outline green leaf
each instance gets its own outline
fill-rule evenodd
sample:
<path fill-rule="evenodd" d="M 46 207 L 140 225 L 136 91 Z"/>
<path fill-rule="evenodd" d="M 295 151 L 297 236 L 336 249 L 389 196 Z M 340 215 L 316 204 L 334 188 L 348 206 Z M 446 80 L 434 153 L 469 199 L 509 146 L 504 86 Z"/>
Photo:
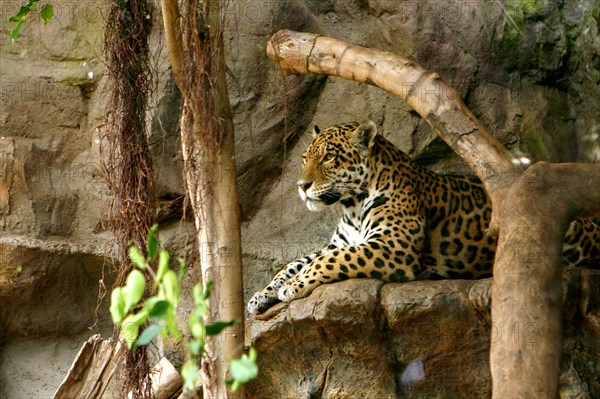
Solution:
<path fill-rule="evenodd" d="M 147 320 L 148 316 L 148 311 L 144 310 L 141 310 L 141 311 L 134 314 L 131 314 L 124 319 L 122 325 L 124 329 L 126 324 L 134 324 L 138 326 L 139 327 L 140 326 Z"/>
<path fill-rule="evenodd" d="M 258 373 L 258 368 L 255 361 L 256 359 L 256 354 L 250 357 L 244 354 L 240 359 L 233 360 L 230 365 L 230 371 L 231 375 L 235 381 L 239 381 L 239 383 L 245 383 L 257 377 Z M 251 352 L 252 350 L 255 348 L 251 348 Z M 253 356 L 254 360 L 251 358 Z"/>
<path fill-rule="evenodd" d="M 199 340 L 197 340 L 193 339 L 195 340 L 190 340 L 188 345 L 189 351 L 193 358 L 197 356 L 200 357 L 204 354 L 204 343 Z"/>
<path fill-rule="evenodd" d="M 149 239 L 150 237 L 151 236 L 156 236 L 156 234 L 158 230 L 158 224 L 156 223 L 149 228 L 148 237 Z"/>
<path fill-rule="evenodd" d="M 134 345 L 139 333 L 139 327 L 145 322 L 148 317 L 148 313 L 145 309 L 135 314 L 127 316 L 123 321 L 121 325 L 121 333 L 125 342 L 127 343 L 128 348 L 134 350 L 138 347 Z"/>
<path fill-rule="evenodd" d="M 54 12 L 53 4 L 49 3 L 45 5 L 44 5 L 40 11 L 40 15 L 45 24 L 46 24 L 53 18 Z"/>
<path fill-rule="evenodd" d="M 196 304 L 196 306 L 194 310 L 194 314 L 195 314 L 197 318 L 201 320 L 206 313 L 208 309 L 208 306 L 206 302 L 204 301 L 201 302 Z"/>
<path fill-rule="evenodd" d="M 148 345 L 160 332 L 162 328 L 160 324 L 153 324 L 144 329 L 144 331 L 139 336 L 136 341 L 135 344 L 136 347 L 141 346 Z"/>
<path fill-rule="evenodd" d="M 153 297 L 146 301 L 144 306 L 149 312 L 149 317 L 152 319 L 158 319 L 163 318 L 168 310 L 170 305 L 168 301 L 159 298 Z"/>
<path fill-rule="evenodd" d="M 171 308 L 166 312 L 165 316 L 165 320 L 167 325 L 167 328 L 169 332 L 174 338 L 179 339 L 181 338 L 181 334 L 178 328 L 176 319 L 174 313 L 173 308 Z"/>
<path fill-rule="evenodd" d="M 19 20 L 16 26 L 16 27 L 11 30 L 10 35 L 12 39 L 15 39 L 19 37 L 20 33 L 20 29 L 24 22 L 24 20 Z"/>
<path fill-rule="evenodd" d="M 231 392 L 235 392 L 241 385 L 241 384 L 238 380 L 234 380 L 232 381 L 228 381 L 228 383 L 231 383 Z"/>
<path fill-rule="evenodd" d="M 174 309 L 177 307 L 179 298 L 179 283 L 176 275 L 174 271 L 168 270 L 165 274 L 162 280 L 162 286 L 164 295 L 166 300 L 170 302 Z"/>
<path fill-rule="evenodd" d="M 158 224 L 154 224 L 149 230 L 147 238 L 147 254 L 149 259 L 153 259 L 156 257 L 158 250 L 158 240 L 156 236 L 156 232 L 158 228 Z"/>
<path fill-rule="evenodd" d="M 112 290 L 111 297 L 110 310 L 111 316 L 113 323 L 118 324 L 122 321 L 125 314 L 125 302 L 123 298 L 122 291 L 122 287 L 117 287 Z"/>
<path fill-rule="evenodd" d="M 10 35 L 13 40 L 19 37 L 20 33 L 20 29 L 28 17 L 34 6 L 40 0 L 29 0 L 26 5 L 20 7 L 18 11 L 13 15 L 9 18 L 9 22 L 13 22 L 18 24 L 10 31 Z"/>
<path fill-rule="evenodd" d="M 147 312 L 151 312 L 152 308 L 154 307 L 156 303 L 160 301 L 164 301 L 164 299 L 160 297 L 156 296 L 153 296 L 146 299 L 143 304 L 143 309 L 149 311 Z"/>
<path fill-rule="evenodd" d="M 206 307 L 201 307 L 203 308 L 197 306 L 191 313 L 189 317 L 188 322 L 189 329 L 193 336 L 198 339 L 203 340 L 206 334 L 206 332 L 203 321 L 203 316 L 206 310 Z"/>
<path fill-rule="evenodd" d="M 207 324 L 206 325 L 206 334 L 210 336 L 216 335 L 220 333 L 226 328 L 233 325 L 238 321 L 236 320 L 231 320 L 229 321 L 217 321 L 213 323 Z"/>
<path fill-rule="evenodd" d="M 9 22 L 19 22 L 25 20 L 30 12 L 31 12 L 31 7 L 27 5 L 20 7 L 19 11 L 9 18 Z"/>
<path fill-rule="evenodd" d="M 156 284 L 161 281 L 166 273 L 170 270 L 169 267 L 169 261 L 170 257 L 168 251 L 162 249 L 159 254 L 159 259 L 155 282 Z"/>
<path fill-rule="evenodd" d="M 190 392 L 195 390 L 198 380 L 198 370 L 199 372 L 198 366 L 191 361 L 187 361 L 183 366 L 181 371 L 181 375 L 184 382 L 183 387 L 184 392 Z"/>
<path fill-rule="evenodd" d="M 211 279 L 207 283 L 203 293 L 203 299 L 207 300 L 210 296 L 214 283 Z"/>
<path fill-rule="evenodd" d="M 161 337 L 163 340 L 167 340 L 169 337 L 169 332 L 167 328 L 163 328 L 161 331 Z"/>
<path fill-rule="evenodd" d="M 123 287 L 122 295 L 124 295 L 125 299 L 125 312 L 127 312 L 140 301 L 144 293 L 145 286 L 146 282 L 144 277 L 142 273 L 138 270 L 134 268 L 129 274 L 127 278 L 125 287 Z"/>
<path fill-rule="evenodd" d="M 183 279 L 184 275 L 188 268 L 188 266 L 183 258 L 178 258 L 177 261 L 179 263 L 180 267 L 178 271 L 178 279 L 180 283 Z"/>
<path fill-rule="evenodd" d="M 191 318 L 190 321 L 189 325 L 192 336 L 198 339 L 203 339 L 205 334 L 204 324 L 195 319 L 193 323 Z"/>
<path fill-rule="evenodd" d="M 194 299 L 195 305 L 204 301 L 202 288 L 200 284 L 199 283 L 194 285 L 193 290 Z"/>
<path fill-rule="evenodd" d="M 133 264 L 142 270 L 146 270 L 145 269 L 147 265 L 146 260 L 139 249 L 135 245 L 134 247 L 133 245 L 129 247 L 128 252 L 129 257 Z"/>
<path fill-rule="evenodd" d="M 128 349 L 132 349 L 132 347 L 138 336 L 139 332 L 139 325 L 132 322 L 127 322 L 128 318 L 123 321 L 121 332 L 124 341 L 126 342 Z"/>
<path fill-rule="evenodd" d="M 252 362 L 256 362 L 257 358 L 257 351 L 254 347 L 250 347 L 249 350 L 249 358 Z"/>

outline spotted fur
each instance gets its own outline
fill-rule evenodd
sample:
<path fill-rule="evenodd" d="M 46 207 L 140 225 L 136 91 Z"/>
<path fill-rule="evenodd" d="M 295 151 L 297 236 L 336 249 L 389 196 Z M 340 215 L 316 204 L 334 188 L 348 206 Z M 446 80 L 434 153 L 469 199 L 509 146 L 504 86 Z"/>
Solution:
<path fill-rule="evenodd" d="M 278 301 L 287 301 L 308 296 L 317 285 L 353 278 L 375 278 L 391 282 L 404 282 L 419 279 L 452 278 L 470 279 L 491 276 L 496 244 L 496 240 L 486 233 L 491 214 L 491 206 L 483 186 L 475 177 L 439 175 L 415 165 L 406 155 L 377 133 L 375 123 L 368 121 L 360 125 L 355 123 L 332 126 L 320 132 L 316 128 L 313 141 L 305 151 L 301 176 L 297 184 L 300 196 L 310 210 L 316 211 L 335 203 L 342 203 L 343 215 L 329 244 L 322 250 L 289 263 L 279 272 L 265 289 L 255 294 L 248 304 L 248 313 L 255 314 L 265 310 Z M 580 219 L 573 223 L 566 237 L 563 252 L 566 264 L 574 266 L 598 266 L 600 262 L 600 220 Z"/>

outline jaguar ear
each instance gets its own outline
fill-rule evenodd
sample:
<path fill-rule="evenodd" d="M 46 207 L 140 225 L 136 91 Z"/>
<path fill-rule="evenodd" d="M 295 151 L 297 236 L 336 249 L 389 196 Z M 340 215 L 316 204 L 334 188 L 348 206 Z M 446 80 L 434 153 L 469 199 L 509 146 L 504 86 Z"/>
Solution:
<path fill-rule="evenodd" d="M 375 123 L 371 120 L 367 120 L 358 126 L 351 135 L 353 144 L 361 150 L 367 150 L 371 148 L 373 144 L 375 138 L 377 134 L 377 127 Z"/>
<path fill-rule="evenodd" d="M 316 138 L 318 134 L 319 134 L 321 130 L 320 129 L 317 125 L 314 125 L 312 132 L 313 139 L 314 138 Z"/>

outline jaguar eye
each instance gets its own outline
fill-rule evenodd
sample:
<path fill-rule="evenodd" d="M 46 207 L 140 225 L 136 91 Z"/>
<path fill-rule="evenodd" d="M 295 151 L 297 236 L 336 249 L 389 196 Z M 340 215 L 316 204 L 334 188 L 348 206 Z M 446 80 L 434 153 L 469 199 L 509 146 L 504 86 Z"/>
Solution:
<path fill-rule="evenodd" d="M 322 161 L 322 163 L 330 163 L 334 161 L 336 157 L 336 155 L 334 154 L 328 154 L 326 155 L 325 155 Z"/>

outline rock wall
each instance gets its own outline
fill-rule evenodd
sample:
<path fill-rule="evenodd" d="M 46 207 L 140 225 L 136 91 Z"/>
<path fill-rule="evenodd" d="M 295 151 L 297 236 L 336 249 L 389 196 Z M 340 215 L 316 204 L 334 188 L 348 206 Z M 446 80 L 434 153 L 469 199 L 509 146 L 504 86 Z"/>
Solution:
<path fill-rule="evenodd" d="M 522 326 L 504 326 L 492 322 L 489 308 L 492 279 L 477 281 L 456 280 L 444 281 L 420 281 L 408 284 L 384 283 L 373 280 L 351 280 L 318 287 L 311 296 L 285 305 L 277 305 L 252 323 L 247 332 L 251 342 L 260 353 L 258 361 L 261 377 L 248 385 L 248 397 L 253 398 L 363 398 L 367 399 L 408 398 L 491 398 L 491 376 L 489 366 L 489 341 L 520 339 L 532 341 L 540 338 L 535 322 Z M 561 398 L 591 398 L 600 396 L 599 363 L 597 357 L 600 346 L 600 325 L 597 317 L 600 310 L 595 299 L 600 293 L 600 271 L 571 271 L 564 274 L 565 302 L 565 333 L 560 390 Z"/>
<path fill-rule="evenodd" d="M 245 297 L 263 286 L 283 263 L 319 248 L 328 240 L 338 215 L 335 209 L 322 214 L 309 213 L 298 200 L 294 185 L 300 166 L 300 155 L 310 138 L 306 132 L 316 123 L 321 126 L 353 120 L 374 119 L 386 136 L 420 163 L 437 171 L 469 172 L 464 165 L 415 113 L 399 100 L 372 86 L 317 76 L 284 77 L 263 51 L 268 37 L 279 28 L 313 31 L 410 57 L 439 74 L 463 95 L 467 105 L 510 150 L 539 161 L 600 161 L 600 134 L 598 120 L 600 78 L 599 8 L 595 0 L 544 0 L 505 2 L 475 1 L 353 0 L 242 0 L 229 3 L 226 37 L 230 95 L 234 114 L 240 194 L 244 220 L 243 234 Z M 22 36 L 13 44 L 2 34 L 0 80 L 0 327 L 0 355 L 18 362 L 0 362 L 0 396 L 32 396 L 26 387 L 6 371 L 20 366 L 17 359 L 36 354 L 21 352 L 30 346 L 22 342 L 57 344 L 62 338 L 89 335 L 101 278 L 110 289 L 110 273 L 102 267 L 110 256 L 110 236 L 105 223 L 109 194 L 99 172 L 100 150 L 105 113 L 106 77 L 102 60 L 103 2 L 58 0 L 55 4 L 55 18 L 46 26 L 34 18 L 22 28 Z M 163 34 L 159 28 L 152 40 L 156 53 L 158 85 L 149 116 L 149 138 L 154 159 L 158 195 L 164 202 L 183 194 L 179 135 L 177 122 L 182 100 L 170 77 Z M 160 216 L 164 239 L 177 254 L 190 253 L 190 222 L 180 223 L 177 212 Z M 19 1 L 4 1 L 0 7 L 0 26 L 4 34 L 13 28 L 6 20 L 21 6 Z M 51 392 L 63 376 L 59 373 L 47 381 L 43 371 L 28 379 L 43 381 Z M 111 332 L 106 316 L 99 325 Z M 72 361 L 67 350 L 63 362 Z"/>

